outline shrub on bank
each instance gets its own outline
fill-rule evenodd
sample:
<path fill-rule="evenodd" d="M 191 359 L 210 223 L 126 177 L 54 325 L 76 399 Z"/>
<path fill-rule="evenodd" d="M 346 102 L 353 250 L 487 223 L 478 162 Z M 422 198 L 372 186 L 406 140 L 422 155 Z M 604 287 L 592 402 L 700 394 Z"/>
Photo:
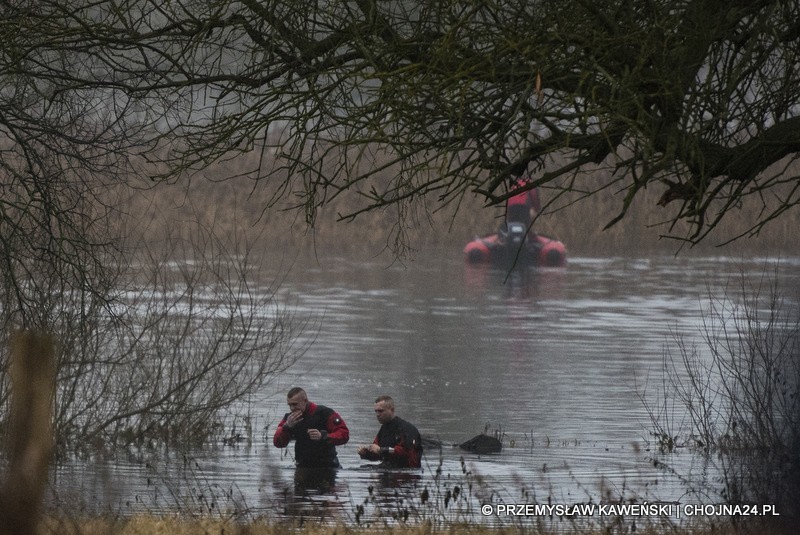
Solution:
<path fill-rule="evenodd" d="M 786 533 L 798 533 L 800 493 L 800 300 L 797 294 L 782 294 L 774 281 L 765 276 L 759 286 L 749 287 L 744 283 L 735 291 L 731 290 L 719 298 L 712 297 L 702 325 L 703 350 L 677 339 L 677 355 L 667 351 L 664 364 L 665 380 L 657 403 L 648 405 L 653 425 L 653 433 L 661 450 L 667 452 L 683 445 L 703 455 L 720 473 L 719 489 L 710 489 L 732 505 L 752 504 L 767 505 L 779 512 L 776 529 Z M 707 488 L 688 488 L 687 492 L 706 495 Z"/>

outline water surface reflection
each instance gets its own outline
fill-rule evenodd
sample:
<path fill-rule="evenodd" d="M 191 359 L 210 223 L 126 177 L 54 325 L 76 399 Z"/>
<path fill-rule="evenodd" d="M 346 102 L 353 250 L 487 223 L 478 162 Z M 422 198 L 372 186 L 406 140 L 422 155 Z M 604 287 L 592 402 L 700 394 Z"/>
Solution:
<path fill-rule="evenodd" d="M 685 449 L 665 456 L 657 452 L 650 433 L 650 420 L 640 398 L 659 384 L 665 350 L 679 332 L 687 343 L 701 343 L 701 313 L 709 297 L 740 286 L 741 275 L 756 281 L 773 268 L 762 259 L 744 261 L 722 258 L 571 259 L 568 267 L 511 274 L 463 265 L 457 254 L 431 254 L 406 267 L 356 263 L 331 258 L 318 265 L 293 267 L 281 291 L 297 304 L 299 314 L 321 318 L 314 345 L 297 365 L 249 402 L 256 429 L 267 429 L 249 445 L 213 446 L 186 454 L 162 454 L 156 460 L 136 455 L 131 459 L 69 461 L 56 470 L 55 486 L 59 498 L 80 500 L 94 508 L 122 511 L 149 508 L 211 507 L 206 498 L 215 494 L 215 508 L 235 504 L 252 513 L 291 517 L 298 515 L 352 520 L 381 510 L 396 515 L 412 514 L 433 515 L 446 499 L 454 515 L 472 515 L 481 500 L 550 500 L 573 503 L 630 497 L 652 500 L 685 500 L 685 487 L 677 475 L 703 479 L 712 469 L 706 460 Z M 343 469 L 328 475 L 297 473 L 289 455 L 272 448 L 269 438 L 285 408 L 285 392 L 293 385 L 304 386 L 311 400 L 337 409 L 351 429 L 350 443 L 338 449 Z M 355 452 L 357 445 L 371 442 L 378 427 L 371 409 L 374 397 L 389 393 L 398 402 L 397 414 L 414 423 L 424 436 L 442 440 L 443 450 L 427 450 L 422 472 L 388 473 L 365 467 Z M 485 430 L 500 435 L 505 449 L 498 455 L 476 456 L 452 447 Z M 782 259 L 775 268 L 784 289 L 797 289 L 800 258 Z"/>

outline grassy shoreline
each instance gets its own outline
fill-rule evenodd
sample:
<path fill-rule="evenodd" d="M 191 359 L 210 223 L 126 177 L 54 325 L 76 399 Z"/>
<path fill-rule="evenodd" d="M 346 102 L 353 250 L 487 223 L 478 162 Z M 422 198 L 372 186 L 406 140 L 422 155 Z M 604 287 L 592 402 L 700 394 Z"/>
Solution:
<path fill-rule="evenodd" d="M 363 527 L 344 524 L 324 525 L 308 522 L 304 524 L 285 524 L 272 522 L 268 519 L 259 519 L 245 523 L 215 518 L 185 518 L 174 516 L 160 516 L 141 515 L 129 518 L 85 518 L 69 519 L 49 518 L 42 522 L 39 533 L 55 533 L 71 535 L 97 535 L 111 533 L 122 535 L 192 535 L 196 534 L 219 535 L 376 535 L 381 534 L 404 535 L 448 535 L 452 534 L 483 535 L 604 535 L 612 533 L 634 533 L 644 535 L 729 535 L 745 533 L 781 533 L 781 527 L 760 521 L 734 524 L 728 522 L 704 520 L 689 526 L 661 525 L 649 525 L 645 522 L 636 523 L 636 519 L 626 519 L 611 521 L 604 525 L 583 528 L 577 527 L 545 528 L 532 522 L 520 522 L 513 525 L 489 526 L 464 523 L 453 524 L 446 527 L 437 527 L 427 521 L 395 525 L 386 524 L 373 527 Z"/>

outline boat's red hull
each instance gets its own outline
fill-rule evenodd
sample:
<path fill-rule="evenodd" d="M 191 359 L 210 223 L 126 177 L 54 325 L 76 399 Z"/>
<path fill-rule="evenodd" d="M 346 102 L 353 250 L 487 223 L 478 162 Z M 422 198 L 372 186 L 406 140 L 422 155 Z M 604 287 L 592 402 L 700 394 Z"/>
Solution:
<path fill-rule="evenodd" d="M 521 247 L 507 245 L 501 242 L 497 233 L 477 238 L 467 244 L 464 249 L 465 258 L 470 263 L 489 263 L 508 266 L 517 264 L 524 265 L 534 265 L 552 267 L 561 267 L 566 265 L 566 248 L 562 242 L 542 235 L 534 234 L 530 235 Z"/>

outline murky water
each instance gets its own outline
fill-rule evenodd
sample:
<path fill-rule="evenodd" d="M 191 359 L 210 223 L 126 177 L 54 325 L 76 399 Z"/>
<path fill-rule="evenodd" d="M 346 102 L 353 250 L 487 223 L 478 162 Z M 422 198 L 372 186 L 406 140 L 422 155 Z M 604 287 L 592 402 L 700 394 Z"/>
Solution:
<path fill-rule="evenodd" d="M 649 417 L 641 399 L 657 390 L 666 347 L 674 346 L 676 332 L 690 342 L 701 342 L 701 313 L 711 295 L 722 296 L 727 286 L 734 298 L 742 277 L 756 281 L 776 270 L 785 294 L 800 287 L 800 257 L 779 260 L 715 258 L 571 258 L 568 267 L 511 274 L 463 265 L 459 255 L 430 253 L 403 267 L 383 263 L 357 264 L 345 259 L 330 259 L 311 267 L 294 266 L 280 292 L 297 305 L 297 313 L 320 319 L 315 342 L 295 367 L 252 400 L 254 441 L 233 446 L 216 445 L 186 454 L 73 461 L 57 468 L 55 486 L 59 499 L 96 509 L 127 512 L 143 509 L 235 510 L 275 517 L 312 514 L 352 520 L 381 512 L 434 517 L 445 509 L 456 517 L 480 517 L 479 504 L 486 501 L 579 503 L 611 498 L 675 501 L 685 500 L 686 485 L 668 470 L 653 465 L 655 459 L 700 482 L 712 468 L 688 449 L 663 456 L 655 450 Z M 351 428 L 351 442 L 338 450 L 343 467 L 332 480 L 306 480 L 294 470 L 291 456 L 271 446 L 271 433 L 285 410 L 285 392 L 293 385 L 304 386 L 311 400 L 337 409 Z M 377 430 L 371 403 L 380 393 L 394 396 L 398 414 L 417 425 L 424 436 L 443 441 L 444 449 L 426 451 L 423 472 L 381 472 L 365 468 L 354 449 L 371 441 Z M 499 455 L 476 456 L 451 447 L 484 431 L 501 435 L 505 448 Z"/>

